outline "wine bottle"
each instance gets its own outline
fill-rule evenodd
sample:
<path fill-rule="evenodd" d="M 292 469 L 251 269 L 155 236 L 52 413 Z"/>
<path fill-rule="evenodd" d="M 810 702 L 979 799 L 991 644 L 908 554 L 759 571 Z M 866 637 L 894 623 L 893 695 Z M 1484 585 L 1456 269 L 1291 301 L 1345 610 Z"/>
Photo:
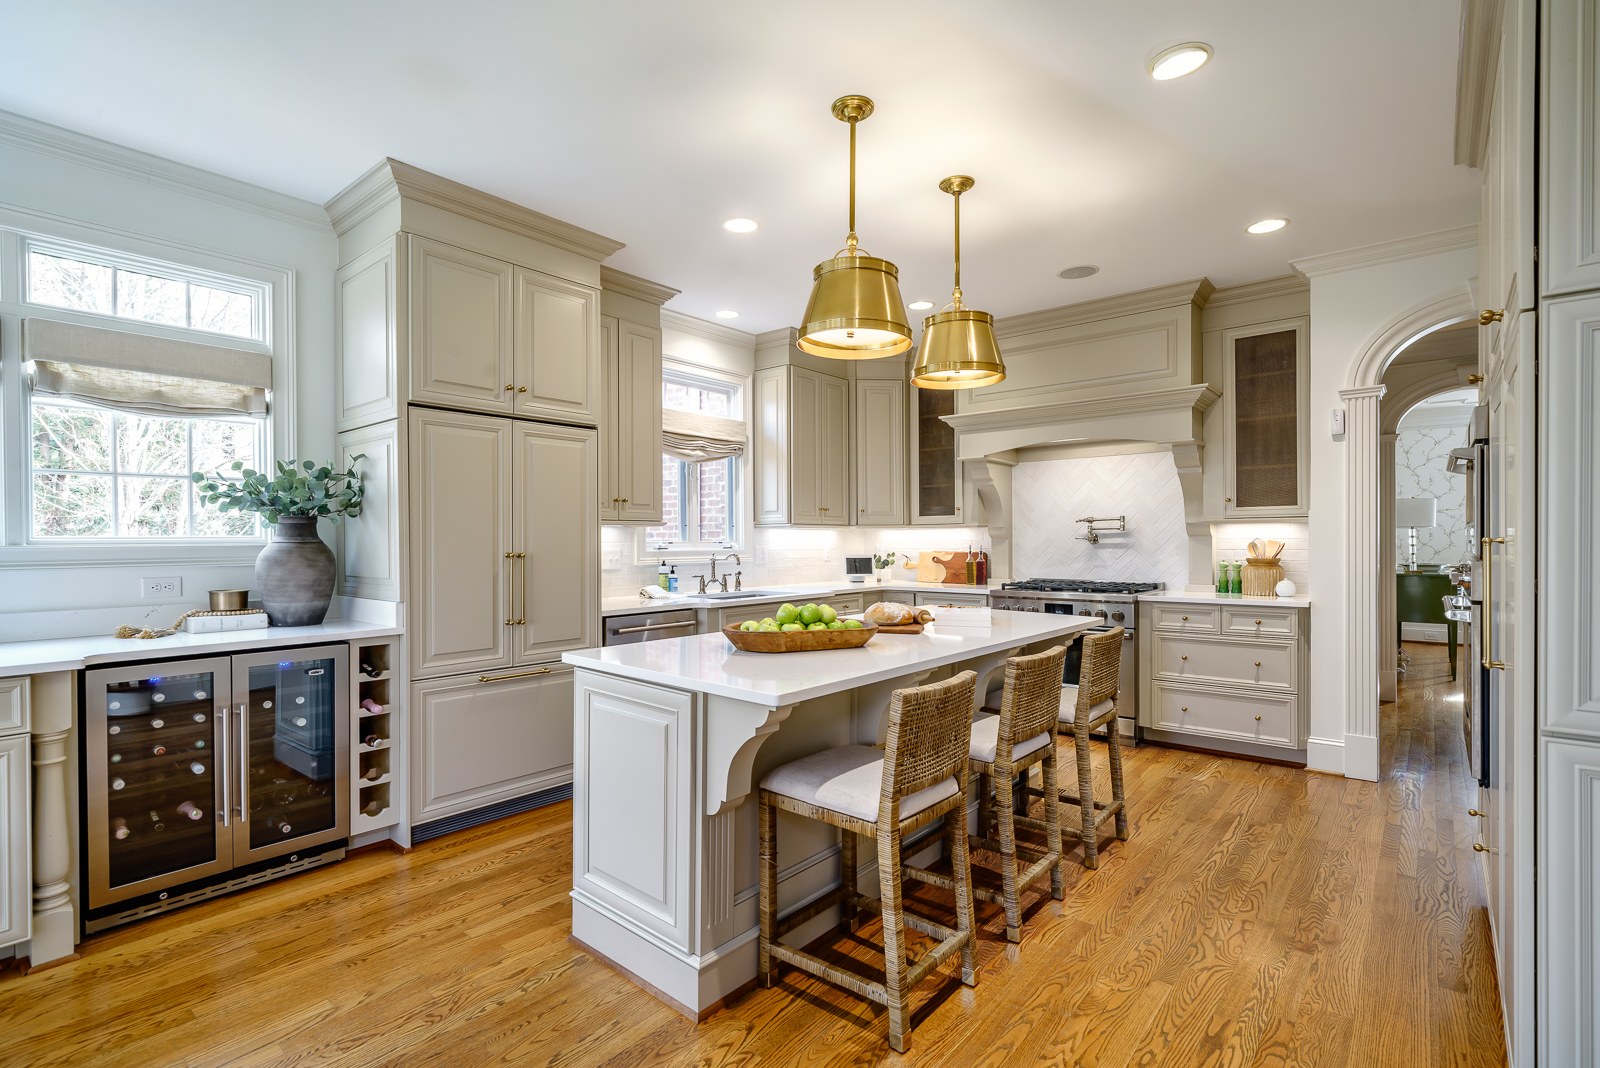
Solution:
<path fill-rule="evenodd" d="M 110 786 L 112 790 L 122 790 L 126 784 L 121 777 L 111 779 Z"/>
<path fill-rule="evenodd" d="M 383 670 L 369 663 L 364 661 L 359 664 L 360 672 L 370 677 L 375 678 L 383 674 Z"/>
<path fill-rule="evenodd" d="M 164 825 L 157 811 L 151 810 L 149 814 L 151 821 L 151 830 L 155 832 L 160 832 L 165 830 Z"/>
<path fill-rule="evenodd" d="M 124 818 L 116 817 L 111 820 L 111 833 L 114 838 L 120 840 L 128 838 L 131 833 Z"/>
<path fill-rule="evenodd" d="M 122 728 L 118 725 L 110 725 L 108 733 L 111 735 L 116 735 L 120 733 Z"/>
<path fill-rule="evenodd" d="M 379 714 L 384 711 L 383 707 L 368 697 L 361 702 L 361 708 L 373 714 Z"/>
<path fill-rule="evenodd" d="M 153 749 L 153 754 L 158 756 L 166 754 L 167 750 L 166 746 L 162 745 L 156 745 Z"/>
<path fill-rule="evenodd" d="M 204 811 L 199 808 L 190 801 L 186 800 L 177 806 L 177 811 L 192 820 L 198 821 L 204 817 Z"/>
<path fill-rule="evenodd" d="M 206 766 L 198 761 L 190 762 L 189 769 L 194 775 L 204 775 L 206 771 Z"/>
<path fill-rule="evenodd" d="M 278 826 L 279 832 L 283 834 L 289 834 L 291 830 L 291 825 L 286 822 L 281 822 Z"/>
<path fill-rule="evenodd" d="M 159 729 L 165 726 L 164 720 L 158 718 L 150 720 L 150 726 L 155 729 Z"/>
<path fill-rule="evenodd" d="M 110 758 L 110 762 L 114 764 L 121 762 L 122 758 L 121 754 L 112 754 Z"/>
<path fill-rule="evenodd" d="M 377 745 L 382 739 L 374 733 L 364 736 L 362 741 L 364 745 L 371 747 Z"/>

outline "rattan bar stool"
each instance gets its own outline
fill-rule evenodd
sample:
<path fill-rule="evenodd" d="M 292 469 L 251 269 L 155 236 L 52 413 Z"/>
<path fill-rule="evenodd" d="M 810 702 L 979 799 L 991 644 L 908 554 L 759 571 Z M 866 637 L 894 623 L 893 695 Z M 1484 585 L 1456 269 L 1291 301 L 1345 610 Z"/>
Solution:
<path fill-rule="evenodd" d="M 760 866 L 759 976 L 762 986 L 772 986 L 774 959 L 794 965 L 888 1008 L 890 1045 L 898 1052 L 905 1052 L 911 990 L 949 957 L 960 952 L 963 984 L 975 987 L 974 923 L 966 823 L 969 739 L 976 675 L 967 670 L 946 681 L 893 691 L 885 749 L 855 745 L 831 749 L 776 768 L 761 781 L 759 792 Z M 830 824 L 842 830 L 842 879 L 837 890 L 779 920 L 777 914 L 777 811 L 781 809 Z M 802 950 L 779 943 L 779 937 L 835 905 L 842 905 L 842 930 L 853 929 L 857 907 L 882 909 L 886 982 L 867 981 Z M 944 816 L 954 874 L 957 922 L 954 930 L 902 909 L 901 849 L 903 836 Z M 880 899 L 860 895 L 856 887 L 857 835 L 877 839 Z M 908 970 L 904 937 L 906 926 L 941 941 Z"/>
<path fill-rule="evenodd" d="M 1062 832 L 1083 841 L 1083 866 L 1089 869 L 1097 869 L 1099 826 L 1114 817 L 1116 839 L 1126 841 L 1128 837 L 1122 758 L 1116 708 L 1124 627 L 1116 627 L 1106 632 L 1084 634 L 1079 684 L 1061 686 L 1061 723 L 1074 734 L 1078 783 L 1076 795 L 1060 789 L 1059 801 L 1079 808 L 1081 829 L 1065 825 Z M 1107 725 L 1112 797 L 1110 804 L 1094 800 L 1089 734 L 1103 725 Z M 1042 822 L 1018 817 L 1016 825 L 1043 830 Z M 1045 796 L 1045 790 L 1029 785 L 1026 792 L 1032 796 Z"/>
<path fill-rule="evenodd" d="M 1049 873 L 1052 899 L 1062 900 L 1061 829 L 1057 796 L 1057 758 L 1054 736 L 1059 714 L 1065 647 L 1061 645 L 1037 654 L 1008 658 L 1000 709 L 983 708 L 998 715 L 980 715 L 970 728 L 969 771 L 978 775 L 978 827 L 969 844 L 1001 855 L 1002 892 L 975 885 L 972 892 L 978 899 L 1005 907 L 1007 941 L 1021 941 L 1019 897 L 1032 883 Z M 1046 843 L 1044 852 L 1016 842 L 1014 779 L 1038 764 L 1042 770 Z M 907 876 L 937 885 L 953 887 L 949 877 L 907 866 Z M 1019 876 L 1018 856 L 1031 863 Z"/>

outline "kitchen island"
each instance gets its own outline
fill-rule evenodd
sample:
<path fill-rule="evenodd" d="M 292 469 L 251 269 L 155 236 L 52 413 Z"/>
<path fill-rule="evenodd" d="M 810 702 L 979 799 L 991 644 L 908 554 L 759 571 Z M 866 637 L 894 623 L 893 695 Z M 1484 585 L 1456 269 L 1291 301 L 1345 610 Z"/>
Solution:
<path fill-rule="evenodd" d="M 891 692 L 971 669 L 978 673 L 978 697 L 1002 684 L 1006 657 L 1071 639 L 1099 621 L 1089 617 L 994 611 L 988 628 L 930 625 L 919 635 L 880 634 L 862 648 L 771 655 L 736 651 L 721 633 L 565 653 L 562 660 L 575 668 L 572 935 L 576 942 L 692 1018 L 702 1019 L 754 980 L 757 969 L 757 826 L 751 792 L 770 768 L 834 746 L 882 743 Z M 785 817 L 780 820 L 779 903 L 784 913 L 821 896 L 838 884 L 838 832 L 820 823 Z M 792 932 L 785 941 L 802 945 L 838 921 L 831 910 Z M 870 843 L 863 841 L 864 892 L 877 895 Z"/>

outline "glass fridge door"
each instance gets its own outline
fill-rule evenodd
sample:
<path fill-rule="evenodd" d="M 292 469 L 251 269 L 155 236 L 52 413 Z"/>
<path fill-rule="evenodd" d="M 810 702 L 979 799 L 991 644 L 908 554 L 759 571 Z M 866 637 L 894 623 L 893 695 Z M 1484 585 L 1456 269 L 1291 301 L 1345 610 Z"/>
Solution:
<path fill-rule="evenodd" d="M 94 670 L 86 673 L 84 718 L 89 904 L 90 910 L 224 871 L 233 865 L 231 831 L 224 825 L 228 783 L 225 738 L 230 666 L 226 658 Z"/>
<path fill-rule="evenodd" d="M 347 647 L 341 645 L 274 651 L 233 657 L 234 707 L 241 784 L 235 828 L 235 863 L 246 863 L 347 836 L 349 823 L 349 780 Z"/>

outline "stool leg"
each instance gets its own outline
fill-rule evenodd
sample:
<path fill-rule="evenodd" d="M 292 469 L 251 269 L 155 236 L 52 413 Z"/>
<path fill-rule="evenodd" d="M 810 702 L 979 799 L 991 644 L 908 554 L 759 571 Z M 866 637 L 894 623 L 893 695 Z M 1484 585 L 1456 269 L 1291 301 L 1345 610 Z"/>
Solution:
<path fill-rule="evenodd" d="M 1114 818 L 1114 822 L 1117 840 L 1124 841 L 1128 840 L 1128 825 L 1124 795 L 1122 755 L 1120 745 L 1119 720 L 1113 719 L 1108 723 L 1109 755 L 1113 803 L 1120 806 Z"/>
<path fill-rule="evenodd" d="M 1020 942 L 1020 911 L 1018 897 L 1013 795 L 1011 784 L 1010 764 L 995 764 L 994 782 L 1001 785 L 996 792 L 998 835 L 1001 848 L 1001 864 L 1006 922 L 1006 937 L 1009 942 Z"/>
<path fill-rule="evenodd" d="M 1054 738 L 1041 765 L 1044 799 L 1044 812 L 1047 831 L 1047 851 L 1057 858 L 1051 870 L 1051 895 L 1053 900 L 1060 901 L 1064 898 L 1061 853 L 1062 845 L 1057 760 Z"/>
<path fill-rule="evenodd" d="M 857 908 L 853 900 L 849 895 L 855 893 L 857 888 L 857 859 L 858 837 L 854 832 L 846 829 L 841 831 L 841 885 L 846 891 L 846 896 L 841 905 L 840 932 L 847 935 L 855 931 L 857 924 Z"/>
<path fill-rule="evenodd" d="M 777 867 L 776 848 L 776 811 L 765 791 L 761 791 L 759 799 L 758 821 L 759 825 L 759 900 L 760 920 L 758 976 L 761 987 L 770 988 L 772 984 L 770 947 L 773 941 L 777 909 L 776 900 Z"/>
<path fill-rule="evenodd" d="M 1092 870 L 1097 868 L 1097 834 L 1095 826 L 1094 798 L 1089 733 L 1086 723 L 1081 723 L 1074 730 L 1078 784 L 1078 795 L 1082 830 L 1083 858 L 1084 867 Z"/>
<path fill-rule="evenodd" d="M 964 800 L 946 819 L 953 827 L 951 851 L 952 867 L 956 888 L 957 932 L 970 935 L 961 952 L 963 985 L 973 986 L 977 984 L 975 965 L 975 909 L 972 890 L 971 867 L 967 821 L 967 805 Z M 966 797 L 966 783 L 961 783 L 963 799 Z"/>
<path fill-rule="evenodd" d="M 910 993 L 907 983 L 907 967 L 902 918 L 902 893 L 898 804 L 891 810 L 889 826 L 879 823 L 878 844 L 879 880 L 884 946 L 886 1007 L 889 1020 L 889 1043 L 895 1051 L 905 1053 Z"/>
<path fill-rule="evenodd" d="M 976 834 L 980 837 L 987 837 L 993 820 L 991 793 L 992 793 L 992 776 L 986 773 L 980 773 L 978 777 L 978 806 Z"/>

